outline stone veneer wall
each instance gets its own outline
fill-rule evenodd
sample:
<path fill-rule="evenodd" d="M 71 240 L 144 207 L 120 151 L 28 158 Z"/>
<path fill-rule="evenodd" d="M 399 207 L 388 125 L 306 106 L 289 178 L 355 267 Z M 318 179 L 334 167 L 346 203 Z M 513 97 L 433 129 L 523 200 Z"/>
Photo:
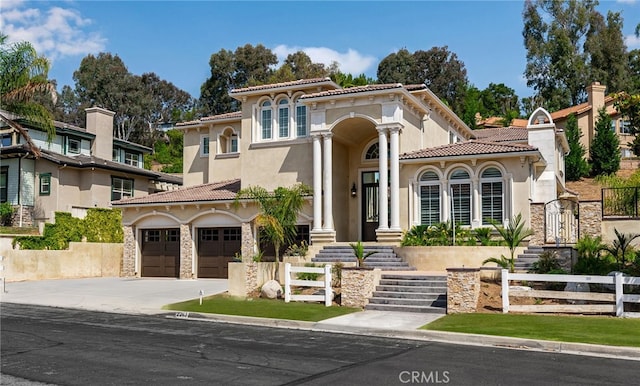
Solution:
<path fill-rule="evenodd" d="M 252 230 L 251 223 L 241 223 L 241 239 L 242 237 L 241 246 L 241 251 L 242 261 L 245 263 L 251 263 L 254 253 L 254 239 Z"/>
<path fill-rule="evenodd" d="M 545 228 L 544 230 L 545 223 L 544 208 L 544 204 L 536 203 L 532 203 L 530 206 L 531 219 L 530 220 L 530 227 L 534 233 L 529 239 L 529 244 L 534 245 L 540 246 L 545 244 Z"/>
<path fill-rule="evenodd" d="M 252 262 L 247 264 L 246 265 L 245 272 L 246 294 L 248 295 L 255 291 L 259 290 L 258 277 L 258 265 Z"/>
<path fill-rule="evenodd" d="M 342 269 L 341 292 L 341 306 L 362 308 L 368 303 L 368 299 L 372 296 L 373 291 L 380 281 L 381 273 L 380 269 L 346 268 Z"/>
<path fill-rule="evenodd" d="M 12 226 L 19 226 L 21 213 L 22 211 L 22 227 L 30 227 L 34 225 L 33 217 L 34 210 L 34 206 L 21 205 L 23 206 L 17 205 L 13 205 L 13 212 L 10 220 Z"/>
<path fill-rule="evenodd" d="M 472 313 L 476 312 L 480 293 L 481 280 L 480 279 L 480 268 L 447 268 L 447 314 L 462 313 Z"/>
<path fill-rule="evenodd" d="M 602 206 L 601 201 L 581 201 L 579 204 L 579 215 L 580 237 L 587 235 L 595 237 L 602 235 Z"/>
<path fill-rule="evenodd" d="M 134 230 L 132 226 L 123 226 L 123 232 L 124 236 L 123 239 L 124 243 L 123 260 L 121 276 L 126 277 L 136 277 L 135 266 L 135 262 L 136 246 L 135 239 Z"/>
<path fill-rule="evenodd" d="M 189 224 L 180 224 L 180 258 L 179 279 L 191 279 L 196 275 L 193 271 L 193 245 L 191 232 L 191 228 Z"/>

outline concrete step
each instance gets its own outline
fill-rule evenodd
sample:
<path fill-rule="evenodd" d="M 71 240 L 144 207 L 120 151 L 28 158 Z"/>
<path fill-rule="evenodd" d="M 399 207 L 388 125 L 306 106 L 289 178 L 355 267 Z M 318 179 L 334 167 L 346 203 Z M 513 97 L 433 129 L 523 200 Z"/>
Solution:
<path fill-rule="evenodd" d="M 429 292 L 406 292 L 384 291 L 374 291 L 372 296 L 378 298 L 395 298 L 412 299 L 435 300 L 441 297 L 446 300 L 446 295 L 441 292 L 435 292 L 437 291 Z"/>
<path fill-rule="evenodd" d="M 410 286 L 388 285 L 378 285 L 375 290 L 378 291 L 404 292 L 425 293 L 431 293 L 443 291 L 446 293 L 446 286 L 442 287 L 438 286 L 416 286 L 412 285 Z"/>
<path fill-rule="evenodd" d="M 373 297 L 369 299 L 369 304 L 401 305 L 402 306 L 406 305 L 411 306 L 441 307 L 446 307 L 446 300 L 444 299 L 425 300 L 421 299 L 415 299 L 393 298 L 377 297 Z"/>
<path fill-rule="evenodd" d="M 414 280 L 402 279 L 388 279 L 384 278 L 380 280 L 380 285 L 391 286 L 393 285 L 398 286 L 419 286 L 432 288 L 433 287 L 437 287 L 446 288 L 447 286 L 446 281 L 433 280 L 419 279 Z"/>
<path fill-rule="evenodd" d="M 441 281 L 446 283 L 448 277 L 444 275 L 432 275 L 424 274 L 426 275 L 414 274 L 407 275 L 401 274 L 382 274 L 381 279 L 388 279 L 407 280 L 411 280 L 413 279 L 418 280 Z"/>
<path fill-rule="evenodd" d="M 365 310 L 393 311 L 400 312 L 414 312 L 427 313 L 442 314 L 446 314 L 446 307 L 438 307 L 416 306 L 402 305 L 380 304 L 368 304 L 365 306 Z"/>

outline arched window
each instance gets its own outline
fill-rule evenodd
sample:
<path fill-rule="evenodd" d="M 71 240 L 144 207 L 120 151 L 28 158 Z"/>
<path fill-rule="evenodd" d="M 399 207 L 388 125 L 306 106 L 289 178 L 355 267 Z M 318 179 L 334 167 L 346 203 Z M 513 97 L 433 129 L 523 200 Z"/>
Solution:
<path fill-rule="evenodd" d="M 365 154 L 365 159 L 368 160 L 375 160 L 379 159 L 379 145 L 376 141 L 376 143 L 372 144 L 367 150 Z"/>
<path fill-rule="evenodd" d="M 289 103 L 287 99 L 281 99 L 278 104 L 278 116 L 279 138 L 289 138 Z"/>
<path fill-rule="evenodd" d="M 452 211 L 451 216 L 455 223 L 460 223 L 461 225 L 470 226 L 471 224 L 471 183 L 469 175 L 467 171 L 463 169 L 455 169 L 450 176 L 450 193 L 452 197 Z"/>
<path fill-rule="evenodd" d="M 220 135 L 219 140 L 220 153 L 238 153 L 238 137 L 231 128 L 228 128 Z"/>
<path fill-rule="evenodd" d="M 490 225 L 492 220 L 502 224 L 503 218 L 503 210 L 504 206 L 503 199 L 504 195 L 503 188 L 502 174 L 500 170 L 494 167 L 489 167 L 482 172 L 481 177 L 481 193 L 482 221 L 483 225 Z"/>
<path fill-rule="evenodd" d="M 266 101 L 261 104 L 261 132 L 263 140 L 270 139 L 272 138 L 272 115 L 271 102 Z"/>
<path fill-rule="evenodd" d="M 432 171 L 425 171 L 420 177 L 419 183 L 420 199 L 420 219 L 422 225 L 433 225 L 440 222 L 440 185 L 438 175 Z"/>
<path fill-rule="evenodd" d="M 306 106 L 298 102 L 296 105 L 296 133 L 297 137 L 305 137 L 308 135 L 307 126 L 307 111 Z"/>

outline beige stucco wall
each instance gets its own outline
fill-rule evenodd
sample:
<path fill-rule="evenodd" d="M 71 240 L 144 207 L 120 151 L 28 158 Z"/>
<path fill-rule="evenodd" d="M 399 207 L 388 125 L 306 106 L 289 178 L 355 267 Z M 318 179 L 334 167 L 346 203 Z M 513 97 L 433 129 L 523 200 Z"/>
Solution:
<path fill-rule="evenodd" d="M 119 277 L 123 253 L 123 244 L 87 243 L 75 243 L 71 242 L 68 250 L 5 250 L 3 264 L 5 268 L 4 274 L 8 282 L 32 280 L 60 279 L 94 277 Z"/>
<path fill-rule="evenodd" d="M 608 221 L 602 221 L 601 225 L 602 229 L 602 237 L 604 243 L 610 243 L 617 238 L 615 234 L 615 230 L 617 229 L 619 233 L 630 234 L 640 234 L 640 220 L 610 220 Z M 636 248 L 640 247 L 640 239 L 635 239 L 632 243 Z"/>
<path fill-rule="evenodd" d="M 189 128 L 183 130 L 183 185 L 184 187 L 207 183 L 209 158 L 211 155 L 207 157 L 200 157 L 200 139 L 201 135 L 206 135 L 209 131 L 208 127 L 204 127 L 199 130 Z"/>
<path fill-rule="evenodd" d="M 399 256 L 411 266 L 415 267 L 419 270 L 428 271 L 437 271 L 442 272 L 449 268 L 477 268 L 482 267 L 482 262 L 486 259 L 492 257 L 499 258 L 502 254 L 509 259 L 510 253 L 508 247 L 468 246 L 435 246 L 433 247 L 401 247 L 395 248 L 395 252 Z M 515 256 L 524 251 L 525 247 L 518 247 L 515 252 Z M 488 263 L 486 267 L 494 267 L 495 263 Z"/>

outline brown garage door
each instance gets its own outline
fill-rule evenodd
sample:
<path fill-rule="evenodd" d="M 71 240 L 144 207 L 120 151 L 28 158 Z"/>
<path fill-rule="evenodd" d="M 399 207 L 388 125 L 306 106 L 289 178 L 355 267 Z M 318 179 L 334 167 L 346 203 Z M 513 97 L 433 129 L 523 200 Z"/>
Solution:
<path fill-rule="evenodd" d="M 142 243 L 142 265 L 141 276 L 146 277 L 179 277 L 180 247 L 180 233 L 178 228 L 174 229 L 146 229 L 142 231 L 143 242 Z"/>
<path fill-rule="evenodd" d="M 198 228 L 198 278 L 228 278 L 228 263 L 233 261 L 235 255 L 241 253 L 241 227 L 227 227 L 223 228 Z"/>

